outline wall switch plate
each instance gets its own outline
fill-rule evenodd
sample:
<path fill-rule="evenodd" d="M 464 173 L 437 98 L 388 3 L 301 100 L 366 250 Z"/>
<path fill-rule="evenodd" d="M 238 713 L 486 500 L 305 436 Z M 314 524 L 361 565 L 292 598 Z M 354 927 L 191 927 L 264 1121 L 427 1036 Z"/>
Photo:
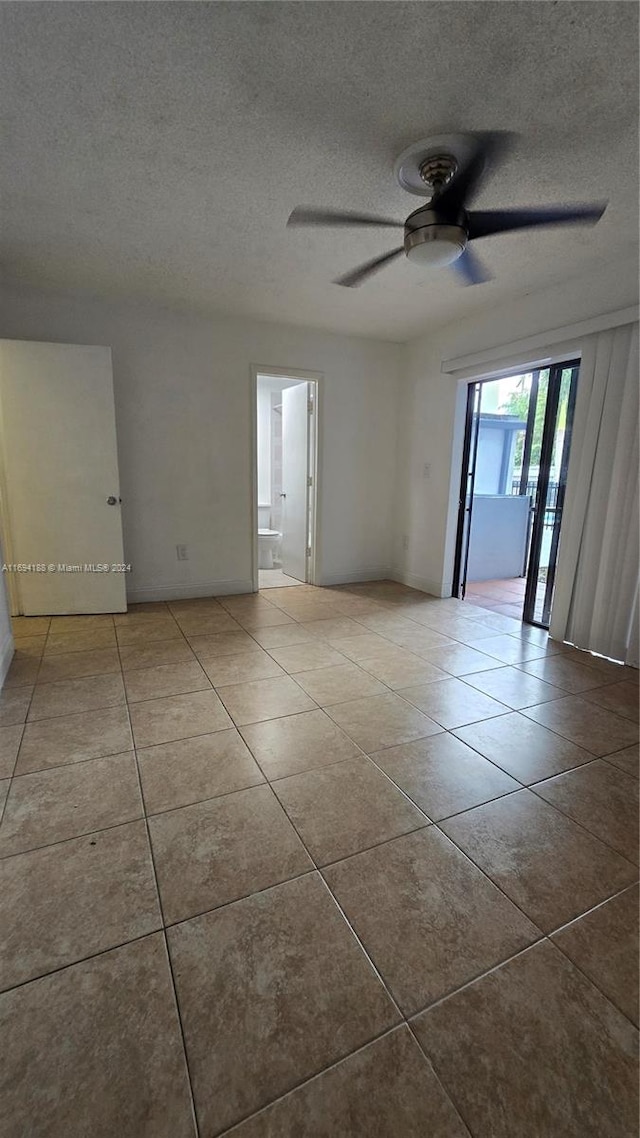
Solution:
<path fill-rule="evenodd" d="M 176 549 L 177 561 L 184 561 L 188 560 L 188 550 L 186 544 L 177 544 Z"/>

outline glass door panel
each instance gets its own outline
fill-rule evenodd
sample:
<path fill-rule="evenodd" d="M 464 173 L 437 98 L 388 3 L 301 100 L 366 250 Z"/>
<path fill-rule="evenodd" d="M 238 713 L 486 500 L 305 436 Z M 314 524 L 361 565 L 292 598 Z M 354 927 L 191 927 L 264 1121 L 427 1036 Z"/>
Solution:
<path fill-rule="evenodd" d="M 549 370 L 544 397 L 544 408 L 535 413 L 540 425 L 539 442 L 534 440 L 533 447 L 539 446 L 539 460 L 523 617 L 525 622 L 548 628 L 552 604 L 566 481 L 579 366 L 577 362 L 555 365 Z"/>

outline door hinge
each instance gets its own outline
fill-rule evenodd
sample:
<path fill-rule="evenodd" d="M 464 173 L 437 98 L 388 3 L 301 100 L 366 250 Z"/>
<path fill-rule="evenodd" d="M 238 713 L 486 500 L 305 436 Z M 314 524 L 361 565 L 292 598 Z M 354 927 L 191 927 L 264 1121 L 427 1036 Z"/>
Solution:
<path fill-rule="evenodd" d="M 307 485 L 308 487 L 312 487 L 313 483 L 313 479 L 312 476 L 308 476 L 307 481 Z"/>
<path fill-rule="evenodd" d="M 309 545 L 306 549 L 306 556 L 309 557 L 311 556 L 311 548 Z"/>
<path fill-rule="evenodd" d="M 308 402 L 308 411 L 309 415 L 313 414 L 314 408 L 314 402 L 312 397 L 309 397 Z"/>

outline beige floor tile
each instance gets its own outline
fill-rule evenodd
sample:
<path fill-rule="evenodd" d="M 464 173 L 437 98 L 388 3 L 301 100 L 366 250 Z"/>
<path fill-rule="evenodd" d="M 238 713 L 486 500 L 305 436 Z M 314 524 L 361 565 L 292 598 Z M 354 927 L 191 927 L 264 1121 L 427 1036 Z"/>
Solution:
<path fill-rule="evenodd" d="M 142 816 L 142 805 L 134 756 L 131 752 L 115 756 L 76 763 L 18 777 L 13 780 L 0 830 L 0 857 L 19 852 L 134 820 Z"/>
<path fill-rule="evenodd" d="M 134 738 L 136 747 L 146 747 L 223 730 L 234 726 L 215 691 L 200 691 L 145 701 L 131 706 L 130 712 Z"/>
<path fill-rule="evenodd" d="M 187 637 L 216 634 L 226 632 L 240 631 L 240 625 L 231 615 L 220 608 L 217 612 L 208 611 L 202 612 L 186 612 L 178 613 L 176 617 L 178 625 Z"/>
<path fill-rule="evenodd" d="M 5 678 L 3 686 L 4 690 L 28 686 L 33 687 L 37 680 L 40 669 L 40 658 L 29 656 L 20 657 L 16 651 L 12 660 Z"/>
<path fill-rule="evenodd" d="M 561 690 L 515 667 L 503 666 L 493 670 L 465 676 L 466 683 L 510 708 L 518 710 L 561 697 Z"/>
<path fill-rule="evenodd" d="M 29 722 L 42 719 L 68 715 L 75 712 L 89 711 L 117 706 L 125 702 L 125 697 L 121 674 L 108 674 L 36 685 L 28 714 Z"/>
<path fill-rule="evenodd" d="M 395 659 L 366 659 L 362 661 L 360 666 L 389 687 L 395 690 L 415 684 L 427 683 L 446 678 L 446 673 L 420 657 L 404 649 L 397 650 L 404 655 Z"/>
<path fill-rule="evenodd" d="M 350 617 L 343 616 L 330 619 L 319 619 L 305 623 L 302 628 L 314 637 L 330 641 L 340 638 L 346 638 L 362 634 L 364 628 Z"/>
<path fill-rule="evenodd" d="M 183 634 L 176 622 L 172 619 L 152 620 L 150 617 L 147 623 L 116 626 L 117 641 L 119 646 L 143 646 L 154 642 L 183 638 Z"/>
<path fill-rule="evenodd" d="M 504 664 L 513 665 L 519 665 L 531 661 L 548 658 L 548 653 L 556 651 L 555 647 L 551 648 L 546 644 L 535 644 L 519 637 L 503 634 L 489 638 L 481 638 L 478 642 L 478 650 L 484 655 L 494 658 Z M 546 679 L 542 674 L 539 678 Z M 535 672 L 531 674 L 539 674 Z"/>
<path fill-rule="evenodd" d="M 89 631 L 81 632 L 50 633 L 47 639 L 44 650 L 45 657 L 52 655 L 76 651 L 90 651 L 108 648 L 116 648 L 116 635 L 113 627 L 105 627 Z"/>
<path fill-rule="evenodd" d="M 366 753 L 438 733 L 441 727 L 394 692 L 386 695 L 365 698 L 334 705 L 328 709 L 328 714 Z"/>
<path fill-rule="evenodd" d="M 462 644 L 451 642 L 451 644 L 430 649 L 422 653 L 425 660 L 441 671 L 455 677 L 464 676 L 471 673 L 478 673 L 496 668 L 496 660 L 473 648 Z"/>
<path fill-rule="evenodd" d="M 252 635 L 259 645 L 266 649 L 278 648 L 296 644 L 313 642 L 314 636 L 299 624 L 293 623 L 291 624 L 281 625 L 253 630 Z"/>
<path fill-rule="evenodd" d="M 639 716 L 639 696 L 637 684 L 629 681 L 614 684 L 588 691 L 584 696 L 586 700 L 613 712 L 638 724 Z"/>
<path fill-rule="evenodd" d="M 161 922 L 145 823 L 140 821 L 5 858 L 0 863 L 0 989 L 10 987 L 160 928 Z"/>
<path fill-rule="evenodd" d="M 323 883 L 314 875 L 308 875 L 169 929 L 168 934 L 197 1111 L 202 1133 L 213 1136 L 353 1051 L 398 1022 L 398 1014 Z"/>
<path fill-rule="evenodd" d="M 586 700 L 575 696 L 568 696 L 525 710 L 526 715 L 597 756 L 605 756 L 638 742 L 638 726 Z"/>
<path fill-rule="evenodd" d="M 577 694 L 602 685 L 604 679 L 597 670 L 582 663 L 565 653 L 558 653 L 540 659 L 522 663 L 521 668 L 529 674 L 554 685 L 565 693 Z"/>
<path fill-rule="evenodd" d="M 312 670 L 336 666 L 346 663 L 345 657 L 340 653 L 316 637 L 308 643 L 277 648 L 273 648 L 269 650 L 271 656 L 289 674 L 301 673 Z"/>
<path fill-rule="evenodd" d="M 227 904 L 310 871 L 313 865 L 294 829 L 269 786 L 264 784 L 153 816 L 149 822 L 155 865 L 165 922 L 174 923 Z"/>
<path fill-rule="evenodd" d="M 23 617 L 19 616 L 11 618 L 11 623 L 14 636 L 19 637 L 30 637 L 48 634 L 51 621 L 51 617 Z"/>
<path fill-rule="evenodd" d="M 221 687 L 219 695 L 237 726 L 315 709 L 315 704 L 289 675 L 272 679 L 266 679 Z"/>
<path fill-rule="evenodd" d="M 211 684 L 199 663 L 195 659 L 192 662 L 160 665 L 151 668 L 135 670 L 125 673 L 125 686 L 128 702 L 133 703 L 145 700 L 209 689 Z"/>
<path fill-rule="evenodd" d="M 443 733 L 374 753 L 371 757 L 431 819 L 436 821 L 521 788 L 520 784 L 452 735 Z"/>
<path fill-rule="evenodd" d="M 416 1138 L 431 1135 L 435 1138 L 468 1138 L 468 1132 L 407 1028 L 403 1026 L 386 1035 L 312 1080 L 235 1129 L 234 1138 L 297 1138 L 304 1134 L 321 1136 L 344 1135 L 348 1119 L 348 1138 Z"/>
<path fill-rule="evenodd" d="M 402 651 L 398 645 L 375 633 L 367 633 L 363 627 L 363 635 L 340 638 L 331 641 L 331 645 L 349 660 L 356 663 L 360 663 L 364 660 L 371 659 L 400 659 Z"/>
<path fill-rule="evenodd" d="M 441 822 L 441 827 L 464 852 L 545 932 L 556 929 L 636 880 L 637 868 L 565 816 L 526 789 Z"/>
<path fill-rule="evenodd" d="M 508 709 L 505 705 L 478 691 L 465 682 L 455 678 L 450 678 L 423 685 L 406 687 L 400 690 L 399 694 L 408 700 L 441 726 L 448 730 L 505 713 Z"/>
<path fill-rule="evenodd" d="M 418 1017 L 412 1024 L 445 1089 L 449 1090 L 472 1134 L 497 1138 L 541 1138 L 561 1135 L 565 1138 L 617 1138 L 635 1133 L 637 1121 L 636 1031 L 614 1006 L 551 944 L 545 940 Z"/>
<path fill-rule="evenodd" d="M 508 714 L 456 729 L 453 734 L 524 784 L 535 782 L 592 760 L 592 754 L 517 712 Z"/>
<path fill-rule="evenodd" d="M 312 770 L 273 782 L 273 788 L 317 865 L 324 865 L 429 824 L 429 820 L 364 756 L 320 769 Z"/>
<path fill-rule="evenodd" d="M 556 808 L 573 819 L 629 860 L 637 863 L 640 859 L 638 818 L 639 804 L 638 781 L 602 759 L 579 768 L 533 785 L 532 790 Z"/>
<path fill-rule="evenodd" d="M 0 778 L 9 778 L 12 776 L 24 729 L 23 724 L 17 724 L 0 728 Z"/>
<path fill-rule="evenodd" d="M 553 935 L 552 940 L 573 962 L 638 1027 L 638 886 L 636 885 L 594 909 Z"/>
<path fill-rule="evenodd" d="M 0 779 L 0 818 L 2 817 L 11 782 L 11 779 L 8 778 L 4 779 Z"/>
<path fill-rule="evenodd" d="M 456 647 L 455 642 L 445 635 L 434 630 L 421 626 L 416 626 L 408 629 L 390 630 L 385 635 L 393 643 L 418 655 L 422 655 L 441 647 Z"/>
<path fill-rule="evenodd" d="M 48 656 L 42 660 L 38 676 L 39 684 L 112 673 L 120 673 L 120 660 L 116 647 L 109 648 L 84 651 L 76 651 Z"/>
<path fill-rule="evenodd" d="M 268 779 L 277 779 L 307 770 L 326 766 L 361 755 L 359 748 L 323 711 L 317 709 L 307 712 L 242 727 L 242 734 Z"/>
<path fill-rule="evenodd" d="M 152 814 L 197 802 L 261 783 L 265 779 L 237 731 L 232 729 L 141 749 L 137 752 L 140 775 L 147 813 Z"/>
<path fill-rule="evenodd" d="M 167 609 L 174 617 L 182 613 L 213 613 L 226 611 L 221 604 L 219 600 L 213 597 L 194 597 L 174 600 L 167 603 Z"/>
<path fill-rule="evenodd" d="M 169 610 L 165 609 L 161 612 L 138 609 L 114 615 L 114 624 L 117 630 L 126 629 L 138 629 L 160 627 L 165 626 L 172 627 L 176 624 L 175 619 Z"/>
<path fill-rule="evenodd" d="M 438 829 L 431 827 L 387 843 L 332 866 L 323 872 L 328 884 L 405 1015 L 411 1015 L 532 943 L 541 933 Z"/>
<path fill-rule="evenodd" d="M 33 691 L 32 686 L 21 686 L 17 688 L 6 689 L 0 693 L 0 726 L 11 726 L 25 723 Z"/>
<path fill-rule="evenodd" d="M 639 768 L 640 764 L 640 749 L 637 744 L 611 754 L 607 754 L 606 761 L 627 772 L 638 779 L 640 772 Z"/>
<path fill-rule="evenodd" d="M 46 636 L 14 636 L 14 642 L 16 653 L 23 657 L 30 656 L 36 658 L 40 658 L 43 653 L 46 640 Z"/>
<path fill-rule="evenodd" d="M 260 679 L 270 678 L 286 675 L 284 671 L 268 653 L 263 651 L 250 651 L 231 656 L 223 656 L 216 659 L 203 660 L 203 669 L 215 687 L 220 687 Z"/>
<path fill-rule="evenodd" d="M 122 645 L 119 651 L 123 672 L 168 664 L 186 663 L 195 660 L 194 654 L 188 643 L 183 639 L 171 639 L 167 641 L 156 641 L 142 646 L 130 645 Z"/>
<path fill-rule="evenodd" d="M 323 707 L 333 704 L 363 697 L 387 694 L 387 689 L 383 683 L 354 663 L 347 662 L 338 666 L 321 668 L 296 674 L 296 681 L 316 703 Z"/>
<path fill-rule="evenodd" d="M 116 708 L 69 715 L 27 724 L 20 748 L 15 773 L 19 774 L 129 751 L 133 745 L 128 715 L 125 706 Z"/>
<path fill-rule="evenodd" d="M 202 661 L 229 655 L 236 655 L 244 652 L 260 650 L 259 646 L 253 638 L 245 631 L 221 633 L 207 636 L 196 636 L 189 639 L 190 644 L 197 657 Z"/>
<path fill-rule="evenodd" d="M 94 614 L 92 615 L 79 615 L 55 616 L 51 618 L 49 632 L 55 634 L 66 632 L 77 633 L 91 632 L 95 630 L 114 629 L 114 617 L 110 614 Z"/>
<path fill-rule="evenodd" d="M 181 1035 L 163 937 L 156 934 L 82 962 L 5 994 L 0 999 L 0 1023 L 6 1066 L 6 1088 L 3 1100 L 3 1138 L 52 1138 L 57 1135 L 107 1138 L 195 1138 Z"/>
<path fill-rule="evenodd" d="M 293 623 L 294 618 L 280 609 L 274 607 L 269 611 L 256 611 L 244 613 L 237 613 L 236 618 L 239 624 L 244 628 L 251 631 L 271 627 L 287 625 Z"/>

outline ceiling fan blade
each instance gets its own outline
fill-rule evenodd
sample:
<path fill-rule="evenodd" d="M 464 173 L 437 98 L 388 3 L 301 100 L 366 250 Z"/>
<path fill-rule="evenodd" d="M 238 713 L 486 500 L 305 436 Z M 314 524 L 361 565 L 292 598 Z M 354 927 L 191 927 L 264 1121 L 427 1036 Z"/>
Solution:
<path fill-rule="evenodd" d="M 514 230 L 546 226 L 569 224 L 595 224 L 602 217 L 607 205 L 606 201 L 601 203 L 535 207 L 520 209 L 473 211 L 468 214 L 468 232 L 469 240 Z"/>
<path fill-rule="evenodd" d="M 398 256 L 404 253 L 404 246 L 401 246 L 389 252 L 368 261 L 341 277 L 336 279 L 333 283 L 346 287 L 357 287 L 372 275 Z"/>
<path fill-rule="evenodd" d="M 436 196 L 439 209 L 459 211 L 475 194 L 479 187 L 480 181 L 488 166 L 503 157 L 515 137 L 512 132 L 481 132 L 476 135 L 477 147 L 468 161 L 445 187 Z"/>
<path fill-rule="evenodd" d="M 451 268 L 457 273 L 460 283 L 467 285 L 480 284 L 492 278 L 492 274 L 485 268 L 481 260 L 467 247 L 462 254 L 456 261 L 452 263 Z"/>
<path fill-rule="evenodd" d="M 297 207 L 291 214 L 287 222 L 288 227 L 301 226 L 360 227 L 404 227 L 404 222 L 373 215 L 344 211 L 316 209 L 308 207 Z"/>

